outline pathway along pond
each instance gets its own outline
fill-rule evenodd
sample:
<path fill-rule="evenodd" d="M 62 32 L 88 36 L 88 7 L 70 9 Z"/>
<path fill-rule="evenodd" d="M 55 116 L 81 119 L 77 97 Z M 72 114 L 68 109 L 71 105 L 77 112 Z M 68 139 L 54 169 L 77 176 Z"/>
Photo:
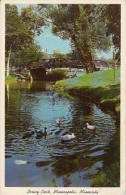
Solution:
<path fill-rule="evenodd" d="M 60 95 L 52 90 L 52 84 L 47 82 L 34 82 L 31 84 L 27 82 L 19 82 L 14 84 L 6 85 L 6 98 L 5 121 L 5 164 L 5 186 L 10 187 L 30 187 L 34 186 L 45 187 L 90 187 L 100 168 L 102 169 L 106 152 L 109 147 L 109 143 L 112 138 L 114 133 L 116 130 L 116 122 L 114 118 L 108 114 L 104 113 L 100 108 L 88 100 L 73 98 L 74 99 L 69 99 Z M 37 140 L 35 135 L 27 139 L 21 139 L 24 133 L 37 130 L 42 130 L 47 126 L 47 136 Z M 76 138 L 66 143 L 62 143 L 59 136 L 68 133 L 75 133 Z M 96 131 L 89 130 L 85 129 L 86 122 L 96 125 Z M 57 127 L 56 122 L 56 118 L 62 118 L 62 123 L 60 127 Z"/>

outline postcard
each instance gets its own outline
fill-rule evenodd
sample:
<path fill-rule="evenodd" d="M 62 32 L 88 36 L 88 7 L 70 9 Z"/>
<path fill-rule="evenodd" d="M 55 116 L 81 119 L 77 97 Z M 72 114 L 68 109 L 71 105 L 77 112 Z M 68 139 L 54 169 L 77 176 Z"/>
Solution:
<path fill-rule="evenodd" d="M 1 33 L 0 38 L 1 42 L 0 57 L 1 66 L 0 71 L 0 112 L 1 117 L 0 122 L 1 136 L 0 147 L 0 152 L 1 156 L 0 161 L 1 174 L 0 183 L 0 194 L 7 195 L 16 194 L 27 195 L 56 194 L 70 195 L 79 194 L 83 195 L 87 194 L 94 195 L 126 195 L 126 189 L 126 121 L 126 69 L 125 65 L 126 57 L 126 12 L 126 4 L 125 0 L 103 0 L 105 1 L 95 0 L 64 1 L 50 0 L 45 1 L 39 0 L 1 0 L 0 5 L 0 17 L 1 21 L 0 30 Z"/>

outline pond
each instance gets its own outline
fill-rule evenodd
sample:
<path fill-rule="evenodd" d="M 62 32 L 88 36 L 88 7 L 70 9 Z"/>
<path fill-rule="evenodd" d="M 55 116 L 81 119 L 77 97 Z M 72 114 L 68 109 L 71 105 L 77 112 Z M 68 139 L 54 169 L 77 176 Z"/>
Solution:
<path fill-rule="evenodd" d="M 6 97 L 5 120 L 5 186 L 8 187 L 91 187 L 93 179 L 97 174 L 100 169 L 102 169 L 106 153 L 109 148 L 109 143 L 113 136 L 117 128 L 115 119 L 109 114 L 105 113 L 98 107 L 88 99 L 68 98 L 62 96 L 53 90 L 52 85 L 54 83 L 44 82 L 35 82 L 31 83 L 27 82 L 19 82 L 6 85 Z M 22 136 L 27 132 L 42 130 L 45 128 L 43 127 L 47 127 L 47 135 L 42 137 L 41 139 L 36 139 L 35 134 L 29 138 L 23 139 Z M 66 142 L 61 142 L 60 135 L 69 134 L 74 133 L 76 138 Z M 84 125 L 88 122 L 97 126 L 95 131 L 86 129 Z M 61 125 L 57 126 L 56 122 L 57 118 L 63 119 Z"/>

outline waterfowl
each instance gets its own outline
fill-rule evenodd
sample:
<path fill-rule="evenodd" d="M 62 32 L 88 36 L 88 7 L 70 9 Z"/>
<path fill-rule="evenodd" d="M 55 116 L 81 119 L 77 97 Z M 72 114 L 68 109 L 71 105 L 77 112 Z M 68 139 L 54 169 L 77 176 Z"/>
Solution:
<path fill-rule="evenodd" d="M 13 162 L 17 165 L 22 165 L 27 164 L 27 161 L 23 160 L 16 160 Z"/>
<path fill-rule="evenodd" d="M 89 125 L 89 123 L 86 123 L 86 128 L 91 130 L 95 130 L 96 126 L 95 128 L 95 125 Z"/>
<path fill-rule="evenodd" d="M 56 121 L 57 126 L 60 126 L 61 124 L 61 122 L 60 118 L 57 118 Z"/>
<path fill-rule="evenodd" d="M 43 131 L 37 131 L 36 134 L 36 139 L 38 139 L 42 138 L 42 137 L 47 135 L 47 131 L 46 133 L 47 127 L 45 127 L 44 129 L 44 133 Z"/>
<path fill-rule="evenodd" d="M 22 135 L 22 139 L 25 139 L 33 136 L 31 135 L 34 135 L 34 131 L 29 132 L 24 133 L 23 137 Z"/>
<path fill-rule="evenodd" d="M 36 134 L 36 139 L 38 139 L 42 138 L 43 134 L 43 132 L 41 131 L 37 131 Z"/>
<path fill-rule="evenodd" d="M 44 127 L 43 137 L 44 136 L 48 135 L 47 134 L 47 127 Z"/>
<path fill-rule="evenodd" d="M 55 97 L 53 95 L 52 100 L 55 101 Z"/>
<path fill-rule="evenodd" d="M 75 136 L 73 132 L 72 134 L 68 134 L 60 136 L 62 142 L 63 141 L 68 141 L 75 138 Z"/>

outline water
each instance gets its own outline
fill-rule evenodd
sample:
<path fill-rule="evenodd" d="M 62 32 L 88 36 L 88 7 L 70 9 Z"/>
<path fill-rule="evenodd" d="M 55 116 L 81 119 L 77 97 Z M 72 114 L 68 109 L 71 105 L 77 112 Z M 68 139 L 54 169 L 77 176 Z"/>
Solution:
<path fill-rule="evenodd" d="M 87 100 L 74 98 L 70 99 L 63 97 L 59 94 L 53 91 L 52 87 L 52 83 L 40 82 L 26 83 L 28 82 L 19 82 L 12 85 L 6 85 L 6 100 L 5 141 L 5 186 L 24 187 L 28 186 L 55 187 L 90 187 L 92 183 L 93 179 L 100 169 L 102 169 L 106 152 L 109 147 L 109 143 L 113 136 L 116 130 L 116 124 L 114 119 L 110 115 L 103 112 L 99 107 Z M 27 139 L 21 139 L 24 133 L 37 130 L 42 130 L 47 126 L 47 136 L 37 140 L 35 135 Z M 76 138 L 66 143 L 62 143 L 59 136 L 68 133 L 75 133 Z M 88 130 L 85 127 L 86 122 L 96 125 L 96 131 Z M 59 128 L 56 124 L 56 118 L 62 118 L 62 123 Z"/>

